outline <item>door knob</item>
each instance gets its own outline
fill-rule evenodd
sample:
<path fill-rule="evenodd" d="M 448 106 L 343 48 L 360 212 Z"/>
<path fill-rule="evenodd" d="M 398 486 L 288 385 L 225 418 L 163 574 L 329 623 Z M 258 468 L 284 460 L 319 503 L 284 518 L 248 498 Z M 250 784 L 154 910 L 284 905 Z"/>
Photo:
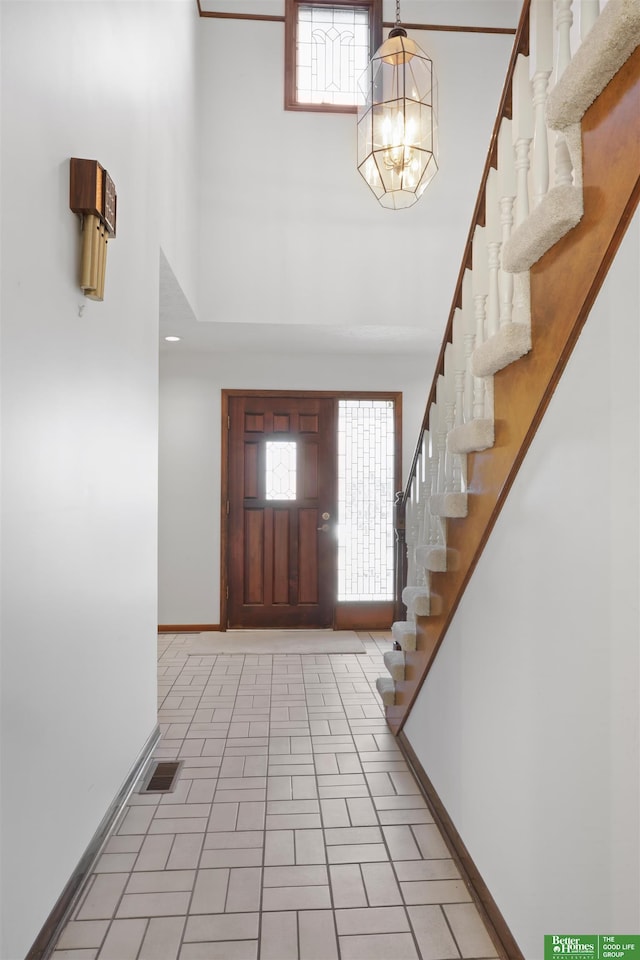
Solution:
<path fill-rule="evenodd" d="M 325 523 L 321 526 L 317 527 L 317 531 L 325 532 L 329 530 L 329 524 Z"/>

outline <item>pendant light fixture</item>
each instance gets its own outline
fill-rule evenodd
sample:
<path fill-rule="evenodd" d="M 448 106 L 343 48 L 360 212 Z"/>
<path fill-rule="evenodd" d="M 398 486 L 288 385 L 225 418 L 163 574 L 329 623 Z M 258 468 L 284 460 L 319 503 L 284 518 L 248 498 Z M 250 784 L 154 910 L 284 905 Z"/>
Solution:
<path fill-rule="evenodd" d="M 396 22 L 388 38 L 375 53 L 359 81 L 359 86 L 365 102 L 358 110 L 357 133 L 357 168 L 383 207 L 394 209 L 408 208 L 418 200 L 437 171 L 437 129 L 435 95 L 436 87 L 432 61 L 408 35 L 400 22 L 400 0 L 396 0 Z"/>

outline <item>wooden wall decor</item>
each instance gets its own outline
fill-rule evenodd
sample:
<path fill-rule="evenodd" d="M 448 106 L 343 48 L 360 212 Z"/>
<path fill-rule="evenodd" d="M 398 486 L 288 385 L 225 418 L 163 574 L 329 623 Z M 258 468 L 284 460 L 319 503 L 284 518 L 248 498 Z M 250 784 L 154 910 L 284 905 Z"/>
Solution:
<path fill-rule="evenodd" d="M 116 219 L 117 197 L 115 185 L 105 168 L 95 160 L 70 158 L 70 209 L 80 217 L 82 230 L 82 246 L 80 272 L 80 287 L 87 298 L 100 301 L 104 300 L 107 246 L 108 240 L 116 236 Z"/>

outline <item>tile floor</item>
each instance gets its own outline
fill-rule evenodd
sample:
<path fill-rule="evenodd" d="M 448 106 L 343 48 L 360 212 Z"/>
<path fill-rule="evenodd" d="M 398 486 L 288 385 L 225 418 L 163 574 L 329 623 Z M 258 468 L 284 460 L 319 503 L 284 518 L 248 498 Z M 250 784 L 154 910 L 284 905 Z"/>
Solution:
<path fill-rule="evenodd" d="M 385 723 L 374 681 L 383 672 L 382 653 L 391 643 L 385 634 L 364 635 L 367 655 L 249 655 L 187 656 L 188 635 L 166 635 L 159 638 L 159 697 L 162 738 L 155 757 L 183 761 L 176 789 L 170 795 L 132 795 L 52 956 L 56 960 L 365 960 L 495 958 L 497 954 L 417 785 Z"/>

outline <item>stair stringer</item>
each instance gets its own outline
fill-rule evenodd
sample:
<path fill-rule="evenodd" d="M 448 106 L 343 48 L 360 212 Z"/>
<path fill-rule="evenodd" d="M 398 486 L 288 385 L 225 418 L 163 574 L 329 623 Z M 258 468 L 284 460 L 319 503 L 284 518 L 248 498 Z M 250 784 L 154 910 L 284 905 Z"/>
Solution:
<path fill-rule="evenodd" d="M 640 48 L 638 47 L 584 115 L 582 122 L 584 216 L 574 229 L 560 240 L 531 267 L 531 314 L 533 351 L 494 375 L 495 445 L 489 450 L 468 454 L 468 493 L 471 506 L 468 517 L 448 519 L 447 549 L 457 557 L 456 567 L 444 573 L 431 573 L 431 589 L 441 600 L 439 612 L 428 617 L 416 616 L 416 649 L 408 659 L 407 679 L 396 684 L 395 703 L 385 711 L 391 731 L 398 734 L 423 683 L 524 458 L 640 198 L 640 112 L 636 109 L 640 94 Z"/>

